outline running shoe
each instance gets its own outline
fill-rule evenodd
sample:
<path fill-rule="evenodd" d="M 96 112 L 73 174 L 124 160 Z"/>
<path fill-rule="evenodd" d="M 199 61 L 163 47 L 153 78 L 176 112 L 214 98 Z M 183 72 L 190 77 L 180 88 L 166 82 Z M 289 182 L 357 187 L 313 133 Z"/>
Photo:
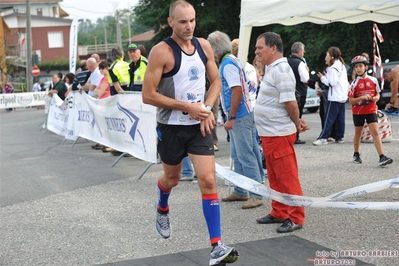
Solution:
<path fill-rule="evenodd" d="M 399 109 L 394 107 L 390 107 L 392 108 L 380 110 L 387 115 L 396 116 L 398 116 L 399 115 L 399 111 L 398 111 Z"/>
<path fill-rule="evenodd" d="M 280 227 L 279 227 L 275 230 L 279 233 L 285 233 L 292 232 L 296 230 L 298 230 L 302 228 L 302 225 L 294 224 L 296 223 L 292 222 L 289 218 L 287 218 Z"/>
<path fill-rule="evenodd" d="M 164 238 L 166 239 L 170 237 L 171 233 L 170 219 L 169 215 L 169 211 L 166 213 L 160 213 L 160 212 L 157 207 L 157 203 L 155 206 L 156 212 L 156 229 L 159 235 Z"/>
<path fill-rule="evenodd" d="M 362 162 L 361 157 L 360 159 L 360 154 L 357 152 L 355 152 L 353 156 L 353 162 L 357 164 L 361 164 Z"/>
<path fill-rule="evenodd" d="M 385 155 L 381 157 L 379 161 L 379 166 L 384 166 L 392 163 L 393 161 L 392 159 L 387 157 Z"/>
<path fill-rule="evenodd" d="M 227 246 L 220 241 L 219 241 L 217 245 L 213 247 L 213 248 L 210 255 L 210 260 L 209 265 L 212 266 L 221 265 L 225 265 L 225 263 L 232 263 L 236 262 L 239 258 L 239 254 L 237 250 L 233 247 L 231 247 Z"/>

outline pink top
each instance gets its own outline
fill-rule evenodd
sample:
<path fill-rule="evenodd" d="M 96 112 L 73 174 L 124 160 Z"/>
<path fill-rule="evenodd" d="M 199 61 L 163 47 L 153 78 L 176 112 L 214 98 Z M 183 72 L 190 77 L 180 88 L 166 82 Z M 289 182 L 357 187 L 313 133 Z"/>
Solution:
<path fill-rule="evenodd" d="M 4 87 L 5 94 L 6 93 L 12 93 L 14 90 L 13 86 L 11 84 L 7 83 L 6 83 Z"/>
<path fill-rule="evenodd" d="M 108 76 L 104 76 L 101 80 L 98 86 L 99 89 L 102 85 L 102 84 L 106 82 L 108 85 L 103 95 L 99 96 L 98 99 L 103 99 L 111 96 L 110 89 L 110 85 L 108 80 Z"/>

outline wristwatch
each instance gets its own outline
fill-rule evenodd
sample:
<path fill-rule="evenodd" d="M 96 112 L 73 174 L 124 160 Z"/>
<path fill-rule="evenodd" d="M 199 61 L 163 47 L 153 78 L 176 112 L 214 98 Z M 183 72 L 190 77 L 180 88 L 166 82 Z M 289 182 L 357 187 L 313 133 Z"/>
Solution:
<path fill-rule="evenodd" d="M 234 116 L 230 116 L 229 114 L 228 119 L 229 120 L 235 120 L 237 118 Z"/>
<path fill-rule="evenodd" d="M 213 107 L 209 105 L 206 105 L 205 107 L 208 111 L 212 111 Z"/>

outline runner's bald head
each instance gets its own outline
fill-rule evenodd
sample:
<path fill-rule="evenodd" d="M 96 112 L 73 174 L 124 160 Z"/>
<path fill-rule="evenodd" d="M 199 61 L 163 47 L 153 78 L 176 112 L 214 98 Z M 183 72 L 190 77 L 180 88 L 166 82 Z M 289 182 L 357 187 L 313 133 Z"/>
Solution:
<path fill-rule="evenodd" d="M 193 7 L 190 3 L 184 0 L 179 0 L 174 2 L 170 5 L 169 12 L 169 17 L 172 18 L 174 17 L 174 11 L 177 6 L 187 7 L 189 6 Z"/>

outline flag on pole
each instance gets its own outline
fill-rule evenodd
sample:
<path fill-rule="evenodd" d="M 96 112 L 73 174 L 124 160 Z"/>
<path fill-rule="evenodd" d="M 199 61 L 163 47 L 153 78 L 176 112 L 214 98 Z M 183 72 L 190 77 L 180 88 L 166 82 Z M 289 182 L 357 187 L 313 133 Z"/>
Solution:
<path fill-rule="evenodd" d="M 374 62 L 373 66 L 374 76 L 376 76 L 377 71 L 377 66 L 378 66 L 380 70 L 381 86 L 381 90 L 383 90 L 384 86 L 384 76 L 383 72 L 382 59 L 379 50 L 377 39 L 377 37 L 379 41 L 381 44 L 384 40 L 382 35 L 376 23 L 373 26 L 373 56 Z"/>
<path fill-rule="evenodd" d="M 78 19 L 74 19 L 72 22 L 70 30 L 70 34 L 69 53 L 69 72 L 74 73 L 75 73 L 76 69 L 77 50 L 78 36 Z"/>
<path fill-rule="evenodd" d="M 26 43 L 26 38 L 24 33 L 20 32 L 19 35 L 19 45 L 22 46 Z"/>
<path fill-rule="evenodd" d="M 18 44 L 19 58 L 23 61 L 25 61 L 27 56 L 27 45 L 26 34 L 22 32 L 19 32 L 18 37 Z"/>

